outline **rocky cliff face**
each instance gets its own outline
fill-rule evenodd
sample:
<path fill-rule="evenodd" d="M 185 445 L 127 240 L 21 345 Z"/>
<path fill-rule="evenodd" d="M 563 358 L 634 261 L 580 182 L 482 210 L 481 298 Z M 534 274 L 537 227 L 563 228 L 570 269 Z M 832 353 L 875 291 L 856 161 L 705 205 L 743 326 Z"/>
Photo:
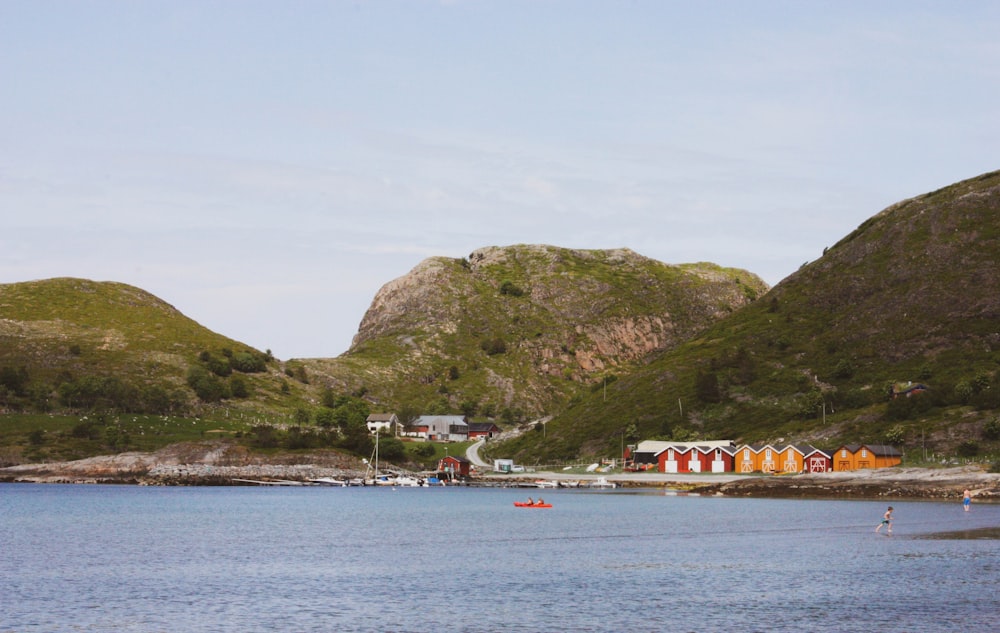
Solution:
<path fill-rule="evenodd" d="M 466 401 L 497 407 L 520 406 L 527 412 L 539 413 L 611 371 L 619 371 L 692 337 L 714 321 L 753 301 L 769 288 L 753 273 L 706 264 L 668 265 L 625 250 L 575 250 L 539 245 L 479 248 L 464 259 L 431 258 L 381 288 L 364 317 L 350 349 L 344 357 L 321 363 L 317 370 L 339 376 L 338 363 L 349 363 L 358 375 L 366 375 L 365 392 L 389 404 L 399 399 L 401 391 L 409 391 L 421 406 L 441 394 L 438 404 L 451 409 Z M 423 384 L 427 389 L 407 389 L 398 383 Z"/>

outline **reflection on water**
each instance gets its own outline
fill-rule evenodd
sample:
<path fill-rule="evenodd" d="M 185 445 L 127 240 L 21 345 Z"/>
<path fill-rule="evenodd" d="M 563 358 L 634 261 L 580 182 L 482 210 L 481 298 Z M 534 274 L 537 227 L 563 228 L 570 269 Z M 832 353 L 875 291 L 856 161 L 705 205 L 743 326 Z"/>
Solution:
<path fill-rule="evenodd" d="M 525 491 L 460 489 L 190 488 L 0 485 L 0 562 L 0 631 L 190 632 L 339 631 L 660 631 L 887 631 L 998 630 L 1000 583 L 1000 506 L 981 504 L 967 514 L 958 503 L 895 502 L 894 536 L 873 533 L 886 506 L 877 502 L 739 499 L 614 491 L 545 491 L 552 510 L 526 511 L 512 507 Z"/>
<path fill-rule="evenodd" d="M 928 539 L 955 540 L 967 540 L 986 539 L 993 540 L 1000 539 L 1000 527 L 987 527 L 965 530 L 941 532 L 926 534 L 918 536 L 917 538 Z"/>

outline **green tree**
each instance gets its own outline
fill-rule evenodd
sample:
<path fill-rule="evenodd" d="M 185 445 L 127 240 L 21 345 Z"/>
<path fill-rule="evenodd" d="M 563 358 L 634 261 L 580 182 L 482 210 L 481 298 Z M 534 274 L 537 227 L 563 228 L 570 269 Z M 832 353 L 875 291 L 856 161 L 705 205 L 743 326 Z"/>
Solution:
<path fill-rule="evenodd" d="M 406 454 L 404 443 L 398 439 L 393 437 L 381 437 L 379 441 L 379 457 L 391 461 L 395 461 L 404 459 Z"/>
<path fill-rule="evenodd" d="M 985 439 L 992 440 L 1000 439 L 1000 418 L 995 418 L 984 423 L 982 434 Z"/>
<path fill-rule="evenodd" d="M 328 387 L 323 390 L 321 400 L 322 405 L 326 407 L 331 409 L 337 406 L 337 397 L 335 393 L 332 388 Z"/>
<path fill-rule="evenodd" d="M 245 373 L 258 373 L 266 370 L 266 359 L 258 354 L 247 351 L 243 351 L 233 355 L 230 362 L 235 370 Z"/>
<path fill-rule="evenodd" d="M 242 376 L 237 375 L 233 375 L 230 380 L 230 389 L 231 395 L 235 398 L 247 398 L 250 394 L 247 382 Z"/>
<path fill-rule="evenodd" d="M 524 294 L 524 290 L 519 287 L 512 280 L 503 280 L 500 286 L 500 294 L 515 297 L 520 297 Z"/>
<path fill-rule="evenodd" d="M 187 377 L 187 383 L 201 400 L 205 402 L 216 402 L 229 397 L 230 393 L 227 384 L 222 381 L 218 375 L 207 372 L 204 368 L 197 366 L 192 366 L 189 370 Z"/>
<path fill-rule="evenodd" d="M 278 435 L 277 431 L 273 426 L 267 425 L 256 425 L 251 430 L 251 444 L 258 448 L 274 448 L 278 446 Z"/>
<path fill-rule="evenodd" d="M 888 443 L 894 445 L 901 445 L 904 441 L 906 433 L 905 427 L 898 424 L 890 428 L 885 434 L 885 438 Z"/>
<path fill-rule="evenodd" d="M 847 380 L 853 377 L 856 370 L 854 363 L 847 359 L 841 359 L 836 366 L 833 373 L 833 377 L 837 379 Z"/>
<path fill-rule="evenodd" d="M 475 416 L 478 409 L 478 403 L 475 401 L 470 399 L 468 400 L 464 400 L 460 405 L 460 409 L 462 413 L 466 418 Z"/>
<path fill-rule="evenodd" d="M 334 412 L 332 409 L 324 407 L 316 413 L 315 420 L 317 425 L 325 429 L 329 429 L 335 426 L 336 422 Z"/>

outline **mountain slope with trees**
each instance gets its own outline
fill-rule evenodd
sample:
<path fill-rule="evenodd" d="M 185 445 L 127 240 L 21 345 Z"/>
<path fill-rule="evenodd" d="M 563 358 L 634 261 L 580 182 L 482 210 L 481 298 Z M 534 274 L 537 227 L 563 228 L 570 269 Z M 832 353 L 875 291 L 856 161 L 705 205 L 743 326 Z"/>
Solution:
<path fill-rule="evenodd" d="M 542 462 L 584 454 L 615 455 L 622 443 L 655 437 L 682 439 L 727 438 L 745 442 L 809 442 L 832 448 L 842 442 L 886 442 L 904 446 L 914 453 L 974 454 L 998 450 L 1000 396 L 1000 265 L 1000 172 L 992 172 L 894 205 L 875 215 L 762 297 L 637 371 L 608 386 L 607 394 L 595 395 L 569 408 L 547 424 L 545 436 L 530 433 L 495 450 Z M 893 384 L 926 386 L 911 396 L 890 397 Z"/>

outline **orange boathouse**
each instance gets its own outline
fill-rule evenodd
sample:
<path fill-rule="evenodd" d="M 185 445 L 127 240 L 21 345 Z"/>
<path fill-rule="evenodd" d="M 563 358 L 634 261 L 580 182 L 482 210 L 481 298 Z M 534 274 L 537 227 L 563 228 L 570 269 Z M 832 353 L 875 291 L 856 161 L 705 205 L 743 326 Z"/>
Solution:
<path fill-rule="evenodd" d="M 877 468 L 885 468 L 899 465 L 902 460 L 902 454 L 894 447 L 886 445 L 872 444 L 851 444 L 842 446 L 835 451 L 833 459 L 833 470 L 838 471 L 846 471 Z"/>

